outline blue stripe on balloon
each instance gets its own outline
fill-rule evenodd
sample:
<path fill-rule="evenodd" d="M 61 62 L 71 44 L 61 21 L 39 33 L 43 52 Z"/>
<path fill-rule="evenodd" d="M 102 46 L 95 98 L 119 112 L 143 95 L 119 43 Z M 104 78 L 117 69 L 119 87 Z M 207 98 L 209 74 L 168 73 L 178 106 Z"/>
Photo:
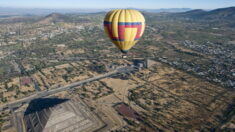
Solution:
<path fill-rule="evenodd" d="M 118 25 L 141 25 L 143 23 L 139 22 L 118 22 Z"/>

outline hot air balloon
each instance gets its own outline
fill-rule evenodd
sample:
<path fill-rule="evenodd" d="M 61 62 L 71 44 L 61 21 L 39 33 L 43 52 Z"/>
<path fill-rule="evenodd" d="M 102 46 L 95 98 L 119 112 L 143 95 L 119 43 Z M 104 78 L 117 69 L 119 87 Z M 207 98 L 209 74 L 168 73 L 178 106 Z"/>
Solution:
<path fill-rule="evenodd" d="M 118 10 L 113 10 L 107 13 L 107 14 L 104 20 L 104 29 L 106 33 L 114 44 L 120 49 L 122 53 L 127 53 L 139 40 L 143 34 L 144 33 L 145 25 L 145 19 L 144 17 L 139 11 L 130 9 L 116 9 Z"/>

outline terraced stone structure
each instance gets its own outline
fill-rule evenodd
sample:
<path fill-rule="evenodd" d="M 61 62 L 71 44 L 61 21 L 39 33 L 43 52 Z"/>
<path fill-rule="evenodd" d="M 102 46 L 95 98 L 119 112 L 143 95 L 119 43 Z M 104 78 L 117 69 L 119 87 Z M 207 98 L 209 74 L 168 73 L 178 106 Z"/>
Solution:
<path fill-rule="evenodd" d="M 31 102 L 24 115 L 24 120 L 25 128 L 27 132 L 64 132 L 77 131 L 75 132 L 86 131 L 93 131 L 103 126 L 104 124 L 92 113 L 90 111 L 84 103 L 78 98 L 66 99 L 48 98 L 46 99 L 38 99 Z"/>

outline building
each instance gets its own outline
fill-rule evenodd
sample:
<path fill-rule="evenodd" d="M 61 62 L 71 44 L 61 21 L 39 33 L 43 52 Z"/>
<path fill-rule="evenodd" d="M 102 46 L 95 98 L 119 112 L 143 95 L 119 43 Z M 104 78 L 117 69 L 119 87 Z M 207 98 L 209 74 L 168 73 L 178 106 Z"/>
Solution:
<path fill-rule="evenodd" d="M 17 131 L 36 132 L 62 132 L 67 131 L 86 132 L 94 131 L 104 126 L 104 124 L 95 114 L 90 111 L 86 104 L 81 101 L 79 97 L 75 97 L 71 99 L 46 98 L 42 98 L 31 101 L 28 107 L 22 116 L 17 116 L 18 120 L 23 120 L 21 123 L 16 125 L 17 129 Z"/>

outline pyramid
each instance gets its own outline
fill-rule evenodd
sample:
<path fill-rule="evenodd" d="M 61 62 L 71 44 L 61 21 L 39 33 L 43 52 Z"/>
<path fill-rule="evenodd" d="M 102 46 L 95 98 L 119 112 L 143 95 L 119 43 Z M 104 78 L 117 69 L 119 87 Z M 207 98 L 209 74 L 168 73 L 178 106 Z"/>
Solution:
<path fill-rule="evenodd" d="M 74 131 L 78 132 L 83 131 L 87 129 L 91 130 L 91 129 L 96 127 L 100 125 L 96 118 L 83 103 L 81 103 L 79 99 L 75 98 L 74 98 L 70 100 L 66 99 L 51 98 L 48 98 L 44 99 L 37 99 L 31 102 L 26 110 L 24 114 L 24 122 L 25 130 L 28 132 L 74 132 Z"/>

